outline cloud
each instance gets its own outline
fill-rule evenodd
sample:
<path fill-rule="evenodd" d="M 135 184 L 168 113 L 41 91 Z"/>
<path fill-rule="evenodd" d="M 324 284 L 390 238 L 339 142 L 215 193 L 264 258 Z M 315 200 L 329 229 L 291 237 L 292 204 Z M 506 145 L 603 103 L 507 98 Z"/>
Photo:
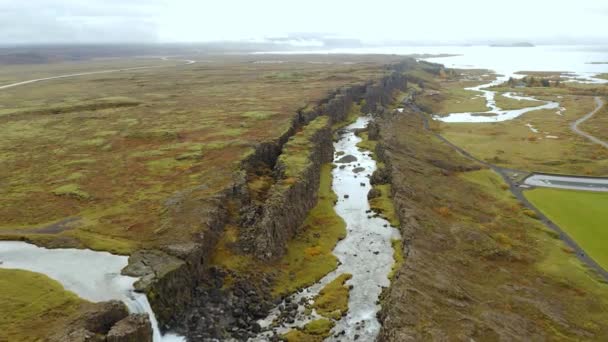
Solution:
<path fill-rule="evenodd" d="M 531 40 L 564 37 L 583 40 L 603 39 L 608 29 L 608 2 L 592 0 L 563 1 L 547 0 L 512 0 L 500 4 L 483 0 L 428 0 L 424 1 L 376 0 L 369 2 L 346 0 L 150 0 L 0 0 L 0 44 L 27 43 L 147 42 L 183 42 L 219 40 L 258 39 L 269 37 L 286 36 L 292 32 L 329 33 L 338 37 L 357 38 L 368 41 L 470 42 L 497 39 Z"/>
<path fill-rule="evenodd" d="M 48 0 L 26 1 L 0 0 L 0 44 L 31 43 L 77 43 L 100 42 L 155 42 L 158 38 L 158 18 L 167 5 L 164 1 L 156 0 L 147 1 L 143 0 L 89 0 L 85 1 L 63 0 Z"/>

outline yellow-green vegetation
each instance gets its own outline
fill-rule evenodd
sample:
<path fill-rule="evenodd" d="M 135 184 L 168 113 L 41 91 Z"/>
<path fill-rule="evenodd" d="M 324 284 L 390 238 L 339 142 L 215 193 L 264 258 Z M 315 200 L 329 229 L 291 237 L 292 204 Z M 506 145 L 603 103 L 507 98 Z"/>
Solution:
<path fill-rule="evenodd" d="M 20 270 L 4 269 L 0 268 L 0 341 L 45 341 L 53 330 L 59 329 L 69 323 L 70 319 L 77 317 L 82 305 L 87 303 L 72 293 L 67 291 L 57 282 L 41 274 Z"/>
<path fill-rule="evenodd" d="M 332 181 L 332 164 L 324 164 L 321 170 L 320 184 L 316 206 L 310 211 L 298 234 L 288 243 L 285 256 L 275 263 L 271 264 L 262 263 L 246 255 L 237 254 L 231 250 L 230 245 L 238 240 L 238 229 L 234 227 L 227 227 L 224 235 L 213 254 L 212 264 L 239 272 L 275 272 L 276 274 L 273 292 L 276 296 L 289 294 L 296 290 L 313 284 L 328 273 L 336 269 L 338 260 L 332 252 L 337 242 L 346 236 L 346 226 L 343 220 L 334 210 L 334 204 L 337 198 L 331 187 Z"/>
<path fill-rule="evenodd" d="M 544 103 L 539 101 L 523 100 L 519 100 L 506 97 L 502 94 L 496 94 L 495 98 L 496 104 L 498 107 L 504 110 L 509 110 L 522 109 L 524 108 L 538 106 Z"/>
<path fill-rule="evenodd" d="M 608 80 L 608 73 L 603 73 L 598 75 L 595 77 L 602 79 Z"/>
<path fill-rule="evenodd" d="M 70 196 L 79 199 L 83 199 L 85 200 L 90 198 L 89 194 L 81 190 L 79 186 L 76 184 L 67 184 L 52 190 L 52 194 L 59 196 Z"/>
<path fill-rule="evenodd" d="M 592 175 L 608 175 L 608 150 L 581 137 L 570 130 L 570 123 L 591 111 L 595 108 L 595 102 L 592 97 L 584 96 L 563 96 L 558 98 L 554 96 L 547 99 L 559 102 L 566 110 L 557 115 L 556 110 L 541 110 L 529 112 L 515 119 L 496 123 L 441 123 L 437 124 L 440 133 L 449 140 L 482 160 L 501 166 L 530 171 Z M 601 130 L 602 121 L 589 123 Z M 531 125 L 539 132 L 534 132 L 526 125 Z"/>
<path fill-rule="evenodd" d="M 380 184 L 378 185 L 374 185 L 373 188 L 379 191 L 380 196 L 370 199 L 369 201 L 371 209 L 379 213 L 388 220 L 392 227 L 399 227 L 399 219 L 394 206 L 391 196 L 391 184 Z"/>
<path fill-rule="evenodd" d="M 297 133 L 286 143 L 280 156 L 279 157 L 278 163 L 285 167 L 283 176 L 287 181 L 291 179 L 300 177 L 302 175 L 302 171 L 311 163 L 310 154 L 315 143 L 311 138 L 320 130 L 328 127 L 329 121 L 329 117 L 325 116 L 319 116 L 308 124 L 302 130 Z"/>
<path fill-rule="evenodd" d="M 127 254 L 137 249 L 184 242 L 207 228 L 201 224 L 200 216 L 215 209 L 215 196 L 233 184 L 233 176 L 241 166 L 241 162 L 259 142 L 274 140 L 290 128 L 298 110 L 307 106 L 313 107 L 335 89 L 379 79 L 387 74 L 386 64 L 401 59 L 387 56 L 322 56 L 288 56 L 289 63 L 251 63 L 251 57 L 209 57 L 210 63 L 174 66 L 183 62 L 143 60 L 139 59 L 101 62 L 56 63 L 43 65 L 0 67 L 0 84 L 39 77 L 145 65 L 166 65 L 166 67 L 58 79 L 0 90 L 0 180 L 0 239 L 27 238 L 37 243 L 93 248 Z M 78 218 L 68 229 L 46 229 L 68 218 Z M 318 59 L 327 63 L 309 63 Z"/>
<path fill-rule="evenodd" d="M 348 309 L 349 291 L 349 287 L 345 285 L 345 282 L 352 278 L 352 274 L 344 273 L 337 277 L 323 288 L 315 298 L 313 306 L 317 313 L 327 318 L 337 320 L 347 313 Z"/>
<path fill-rule="evenodd" d="M 362 132 L 357 135 L 363 140 L 359 141 L 356 146 L 360 149 L 366 150 L 372 153 L 372 159 L 373 157 L 375 161 L 376 160 L 376 156 L 375 151 L 376 151 L 377 141 L 371 140 L 369 138 L 368 132 Z"/>
<path fill-rule="evenodd" d="M 604 268 L 608 270 L 608 250 L 605 245 L 608 240 L 608 193 L 542 188 L 524 192 L 526 197 L 549 218 L 572 237 L 582 249 Z"/>
<path fill-rule="evenodd" d="M 282 336 L 289 342 L 319 342 L 323 341 L 327 337 L 328 337 L 331 330 L 335 325 L 332 320 L 322 318 L 317 320 L 312 321 L 305 325 L 302 329 L 298 329 L 292 330 Z"/>
<path fill-rule="evenodd" d="M 388 278 L 392 280 L 396 273 L 398 269 L 400 269 L 405 261 L 405 258 L 403 252 L 403 241 L 399 239 L 394 239 L 390 241 L 393 249 L 393 255 L 394 263 L 388 276 Z"/>

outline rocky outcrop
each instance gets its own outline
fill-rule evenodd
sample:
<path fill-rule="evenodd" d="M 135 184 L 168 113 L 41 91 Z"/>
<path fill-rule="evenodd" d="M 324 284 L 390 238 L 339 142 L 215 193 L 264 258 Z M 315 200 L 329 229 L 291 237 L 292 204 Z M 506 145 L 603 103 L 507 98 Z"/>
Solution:
<path fill-rule="evenodd" d="M 261 259 L 271 259 L 283 255 L 287 241 L 293 237 L 311 209 L 316 205 L 317 192 L 319 187 L 321 165 L 331 161 L 333 156 L 332 133 L 330 126 L 326 126 L 314 133 L 310 140 L 313 145 L 308 156 L 310 162 L 307 165 L 291 184 L 286 184 L 282 182 L 277 183 L 271 190 L 267 201 L 263 204 L 261 213 L 257 221 L 249 230 L 251 239 L 246 247 L 248 252 L 252 252 L 255 256 Z M 286 166 L 278 162 L 274 169 L 278 177 L 282 178 L 281 174 Z"/>
<path fill-rule="evenodd" d="M 119 301 L 109 301 L 106 302 L 91 304 L 78 319 L 72 321 L 66 329 L 60 333 L 49 337 L 49 341 L 54 342 L 62 342 L 66 341 L 75 342 L 101 342 L 105 341 L 112 342 L 151 342 L 153 331 L 147 314 L 129 314 L 126 305 Z"/>
<path fill-rule="evenodd" d="M 134 314 L 123 319 L 115 324 L 108 333 L 106 337 L 106 342 L 152 342 L 153 337 L 150 320 L 149 321 L 148 315 Z"/>

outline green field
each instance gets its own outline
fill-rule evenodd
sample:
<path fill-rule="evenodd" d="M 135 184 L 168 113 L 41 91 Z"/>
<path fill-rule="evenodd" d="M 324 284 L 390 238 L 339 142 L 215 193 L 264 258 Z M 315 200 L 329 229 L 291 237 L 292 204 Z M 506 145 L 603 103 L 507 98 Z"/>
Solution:
<path fill-rule="evenodd" d="M 608 269 L 608 193 L 603 193 L 542 188 L 539 188 L 525 192 L 526 197 L 538 208 L 554 222 L 566 232 L 596 261 L 605 269 Z"/>

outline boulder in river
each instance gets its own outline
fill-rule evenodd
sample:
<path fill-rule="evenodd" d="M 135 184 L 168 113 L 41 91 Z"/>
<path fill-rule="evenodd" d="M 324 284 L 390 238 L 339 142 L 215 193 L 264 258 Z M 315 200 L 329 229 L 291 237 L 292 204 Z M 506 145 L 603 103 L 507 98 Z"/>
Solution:
<path fill-rule="evenodd" d="M 346 155 L 336 161 L 336 163 L 351 163 L 357 161 L 357 159 L 355 156 L 351 155 Z"/>

